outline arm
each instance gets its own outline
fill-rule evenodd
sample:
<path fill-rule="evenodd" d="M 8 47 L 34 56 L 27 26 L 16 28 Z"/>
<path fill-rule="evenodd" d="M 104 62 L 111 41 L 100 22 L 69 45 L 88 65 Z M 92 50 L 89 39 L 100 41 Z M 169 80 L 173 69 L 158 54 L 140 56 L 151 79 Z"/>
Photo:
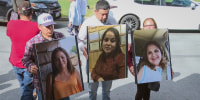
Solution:
<path fill-rule="evenodd" d="M 73 24 L 74 18 L 76 17 L 75 14 L 75 6 L 76 8 L 74 0 L 72 3 L 71 1 L 69 12 L 69 22 L 68 27 L 72 26 L 70 25 Z"/>
<path fill-rule="evenodd" d="M 92 71 L 91 76 L 94 81 L 94 82 L 99 81 L 104 81 L 104 79 L 99 75 L 98 74 L 98 69 L 97 71 L 98 67 L 101 67 L 102 66 L 99 60 L 99 57 L 95 65 L 95 66 Z"/>
<path fill-rule="evenodd" d="M 134 67 L 132 60 L 132 47 L 129 43 L 130 47 L 129 45 L 128 56 L 128 64 L 129 70 L 131 73 L 131 74 L 135 76 Z"/>
<path fill-rule="evenodd" d="M 141 81 L 141 80 L 143 76 L 144 71 L 143 73 L 144 70 L 144 66 L 142 66 L 137 74 L 137 78 L 138 82 Z"/>
<path fill-rule="evenodd" d="M 33 47 L 31 42 L 29 40 L 26 44 L 25 48 L 25 52 L 23 57 L 22 60 L 23 65 L 27 68 L 28 71 L 34 74 L 37 74 L 37 71 L 38 69 L 34 62 Z"/>
<path fill-rule="evenodd" d="M 116 61 L 117 65 L 117 69 L 119 73 L 118 75 L 120 75 L 117 77 L 121 78 L 125 78 L 125 56 L 122 52 L 121 54 L 118 54 L 116 59 L 117 63 Z"/>
<path fill-rule="evenodd" d="M 83 90 L 82 85 L 81 77 L 79 72 L 75 69 L 75 73 L 77 77 L 78 83 L 78 87 L 81 92 Z"/>
<path fill-rule="evenodd" d="M 46 100 L 52 100 L 51 96 L 52 98 L 52 74 L 51 73 L 47 75 L 46 82 Z"/>
<path fill-rule="evenodd" d="M 87 49 L 86 42 L 85 42 L 87 39 L 87 24 L 86 23 L 88 22 L 84 22 L 81 26 L 78 36 L 79 41 L 78 45 L 79 49 L 83 52 L 83 54 L 86 58 L 87 60 L 88 58 Z"/>

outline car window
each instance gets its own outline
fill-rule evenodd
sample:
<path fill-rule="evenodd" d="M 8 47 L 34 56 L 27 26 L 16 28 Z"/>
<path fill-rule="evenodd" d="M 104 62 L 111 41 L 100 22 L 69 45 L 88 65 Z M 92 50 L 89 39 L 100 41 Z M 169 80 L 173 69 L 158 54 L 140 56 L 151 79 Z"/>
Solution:
<path fill-rule="evenodd" d="M 189 7 L 191 5 L 191 1 L 189 0 L 133 0 L 137 3 L 149 5 L 157 5 L 168 6 L 172 6 L 185 7 Z"/>

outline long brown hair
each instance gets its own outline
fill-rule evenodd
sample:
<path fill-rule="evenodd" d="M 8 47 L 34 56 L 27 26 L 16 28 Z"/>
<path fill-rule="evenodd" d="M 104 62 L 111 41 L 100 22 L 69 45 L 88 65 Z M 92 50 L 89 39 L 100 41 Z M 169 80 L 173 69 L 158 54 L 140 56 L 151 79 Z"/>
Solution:
<path fill-rule="evenodd" d="M 64 53 L 67 59 L 67 68 L 70 74 L 72 74 L 73 73 L 75 69 L 74 66 L 73 66 L 69 56 L 65 49 L 64 49 L 60 47 L 56 48 L 52 53 L 51 59 L 52 65 L 52 72 L 54 76 L 55 74 L 55 76 L 63 70 L 60 66 L 58 69 L 58 65 L 57 67 L 55 63 L 56 61 L 56 54 L 60 51 Z"/>

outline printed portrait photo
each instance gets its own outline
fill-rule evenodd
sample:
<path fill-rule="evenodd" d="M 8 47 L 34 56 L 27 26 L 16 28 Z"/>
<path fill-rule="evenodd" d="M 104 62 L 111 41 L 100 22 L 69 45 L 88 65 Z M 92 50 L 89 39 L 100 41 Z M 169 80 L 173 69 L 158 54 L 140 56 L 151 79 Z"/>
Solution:
<path fill-rule="evenodd" d="M 126 25 L 105 25 L 107 26 L 102 26 L 88 27 L 88 52 L 89 56 L 88 65 L 89 65 L 88 70 L 88 82 L 94 82 L 103 81 L 114 80 L 124 78 L 128 77 L 127 76 L 127 69 L 126 65 L 127 60 L 126 60 L 127 36 L 127 32 Z"/>
<path fill-rule="evenodd" d="M 36 61 L 36 63 L 39 69 L 39 73 L 40 87 L 42 92 L 42 96 L 43 100 L 58 100 L 63 99 L 69 96 L 80 92 L 84 89 L 83 85 L 82 72 L 80 66 L 80 59 L 76 39 L 73 35 L 62 39 L 56 40 L 55 40 L 47 42 L 34 44 L 34 50 Z"/>
<path fill-rule="evenodd" d="M 133 36 L 134 40 L 132 44 L 133 49 L 135 61 L 134 60 L 135 73 L 137 73 L 135 77 L 136 79 L 136 83 L 140 84 L 142 83 L 159 82 L 163 80 L 172 80 L 172 70 L 170 53 L 169 38 L 168 30 L 166 29 L 151 29 L 149 30 L 135 30 Z"/>

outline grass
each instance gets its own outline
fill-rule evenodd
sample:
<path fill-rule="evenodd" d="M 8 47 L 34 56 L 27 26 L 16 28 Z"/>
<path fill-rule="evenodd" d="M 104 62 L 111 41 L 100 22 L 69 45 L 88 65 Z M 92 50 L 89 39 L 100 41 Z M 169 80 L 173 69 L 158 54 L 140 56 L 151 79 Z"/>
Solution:
<path fill-rule="evenodd" d="M 68 17 L 69 8 L 70 4 L 69 0 L 58 0 L 59 3 L 61 7 L 61 11 L 62 17 Z M 90 7 L 90 9 L 87 9 L 86 17 L 88 17 L 94 15 L 94 13 L 95 5 L 98 0 L 88 0 L 88 3 Z"/>

